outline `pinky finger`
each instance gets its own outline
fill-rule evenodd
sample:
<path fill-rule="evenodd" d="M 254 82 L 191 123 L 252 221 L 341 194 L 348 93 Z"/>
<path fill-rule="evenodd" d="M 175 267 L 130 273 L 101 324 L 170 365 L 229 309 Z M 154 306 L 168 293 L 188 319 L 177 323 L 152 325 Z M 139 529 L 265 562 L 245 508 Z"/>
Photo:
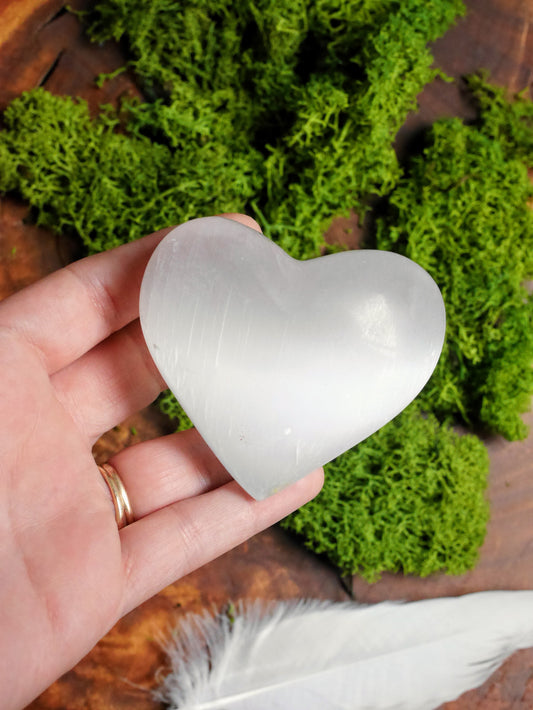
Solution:
<path fill-rule="evenodd" d="M 319 491 L 323 482 L 323 469 L 318 469 L 286 489 L 262 501 L 255 501 L 234 481 L 196 497 L 180 501 L 159 510 L 121 530 L 125 584 L 122 614 L 126 613 L 168 585 L 238 545 L 262 530 L 270 526 L 314 497 Z"/>

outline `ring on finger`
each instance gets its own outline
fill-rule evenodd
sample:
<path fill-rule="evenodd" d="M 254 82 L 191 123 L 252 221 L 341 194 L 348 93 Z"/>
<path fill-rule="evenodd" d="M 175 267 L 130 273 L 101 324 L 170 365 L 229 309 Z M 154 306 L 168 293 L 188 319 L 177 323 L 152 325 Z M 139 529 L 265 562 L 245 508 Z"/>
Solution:
<path fill-rule="evenodd" d="M 97 466 L 109 489 L 115 510 L 115 517 L 118 529 L 120 529 L 134 522 L 134 518 L 132 509 L 127 492 L 121 479 L 115 468 L 108 463 Z"/>

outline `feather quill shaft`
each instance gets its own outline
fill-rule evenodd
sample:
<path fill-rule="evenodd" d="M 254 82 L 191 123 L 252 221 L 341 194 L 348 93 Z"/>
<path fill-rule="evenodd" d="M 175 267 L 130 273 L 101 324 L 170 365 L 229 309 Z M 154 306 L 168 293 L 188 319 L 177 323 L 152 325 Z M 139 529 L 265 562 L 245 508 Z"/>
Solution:
<path fill-rule="evenodd" d="M 484 682 L 509 655 L 518 649 L 533 646 L 533 591 L 489 592 L 409 603 L 388 602 L 367 606 L 350 603 L 311 602 L 243 605 L 234 620 L 222 615 L 216 619 L 207 615 L 190 617 L 178 630 L 169 650 L 172 669 L 158 692 L 158 698 L 178 710 L 431 710 Z"/>

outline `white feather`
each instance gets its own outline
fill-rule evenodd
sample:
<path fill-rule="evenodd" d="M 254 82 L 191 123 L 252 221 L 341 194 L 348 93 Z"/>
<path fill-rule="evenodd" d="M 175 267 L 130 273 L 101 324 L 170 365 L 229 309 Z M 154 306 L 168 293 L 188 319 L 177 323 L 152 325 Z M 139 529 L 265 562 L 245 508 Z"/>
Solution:
<path fill-rule="evenodd" d="M 430 710 L 483 683 L 513 651 L 533 645 L 533 591 L 511 592 L 486 592 L 459 597 L 428 600 L 406 604 L 387 602 L 370 606 L 321 602 L 282 603 L 268 607 L 257 603 L 242 607 L 233 622 L 224 614 L 216 619 L 206 615 L 190 617 L 178 630 L 169 652 L 172 668 L 157 695 L 173 709 L 188 710 Z"/>

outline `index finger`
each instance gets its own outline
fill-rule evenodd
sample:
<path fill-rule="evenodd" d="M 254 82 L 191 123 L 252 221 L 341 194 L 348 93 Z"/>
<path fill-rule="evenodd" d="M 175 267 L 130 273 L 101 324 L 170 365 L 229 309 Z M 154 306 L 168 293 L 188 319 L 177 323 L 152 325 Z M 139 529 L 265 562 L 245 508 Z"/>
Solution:
<path fill-rule="evenodd" d="M 174 227 L 168 227 L 136 241 L 73 263 L 15 294 L 0 304 L 0 327 L 6 327 L 17 332 L 40 352 L 45 366 L 49 374 L 53 374 L 76 360 L 100 342 L 138 317 L 140 287 L 147 263 L 156 246 Z M 221 215 L 261 232 L 258 223 L 249 216 L 235 213 Z"/>
<path fill-rule="evenodd" d="M 138 317 L 140 285 L 146 265 L 155 247 L 172 228 L 170 227 L 152 234 L 137 241 L 120 246 L 110 251 L 81 259 L 59 270 L 8 298 L 0 304 L 0 327 L 6 327 L 18 333 L 40 352 L 47 371 L 51 374 L 71 363 L 108 336 Z"/>

